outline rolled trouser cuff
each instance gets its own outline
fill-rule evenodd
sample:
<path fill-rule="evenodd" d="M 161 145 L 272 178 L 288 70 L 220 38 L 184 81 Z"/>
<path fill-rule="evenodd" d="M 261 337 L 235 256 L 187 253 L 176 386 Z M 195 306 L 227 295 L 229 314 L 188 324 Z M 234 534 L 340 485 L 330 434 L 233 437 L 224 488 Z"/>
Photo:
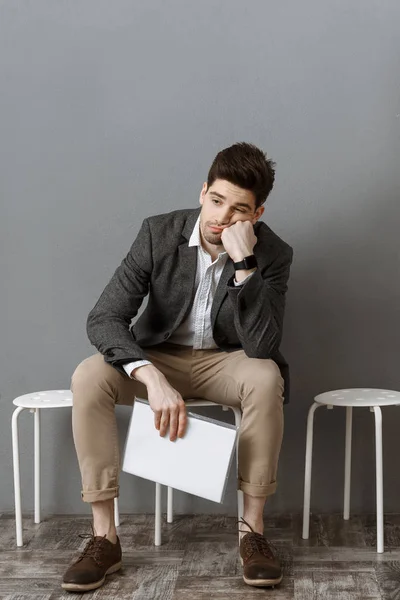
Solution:
<path fill-rule="evenodd" d="M 81 491 L 81 497 L 83 501 L 91 503 L 101 501 L 111 500 L 119 496 L 119 485 L 118 487 L 103 489 L 104 490 Z"/>
<path fill-rule="evenodd" d="M 247 494 L 254 497 L 263 497 L 273 495 L 276 491 L 277 485 L 276 481 L 269 484 L 262 485 L 258 484 L 254 484 L 246 482 L 239 480 L 238 485 L 238 489 Z"/>

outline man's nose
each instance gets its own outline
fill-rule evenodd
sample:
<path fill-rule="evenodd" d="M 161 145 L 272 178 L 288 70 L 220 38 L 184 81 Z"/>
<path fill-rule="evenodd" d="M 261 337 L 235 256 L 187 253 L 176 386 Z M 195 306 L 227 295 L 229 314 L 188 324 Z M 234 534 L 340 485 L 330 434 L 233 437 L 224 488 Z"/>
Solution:
<path fill-rule="evenodd" d="M 229 208 L 225 208 L 227 209 L 222 210 L 219 216 L 219 221 L 221 225 L 225 225 L 229 223 L 230 219 L 231 213 Z"/>

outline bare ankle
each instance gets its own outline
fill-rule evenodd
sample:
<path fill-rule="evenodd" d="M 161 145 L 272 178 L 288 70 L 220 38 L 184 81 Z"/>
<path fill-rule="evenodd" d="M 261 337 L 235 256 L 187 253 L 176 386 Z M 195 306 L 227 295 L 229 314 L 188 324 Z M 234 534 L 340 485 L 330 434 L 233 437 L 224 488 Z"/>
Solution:
<path fill-rule="evenodd" d="M 115 528 L 107 529 L 100 526 L 95 527 L 95 525 L 93 525 L 94 533 L 95 536 L 101 537 L 105 537 L 112 543 L 116 543 L 117 539 L 117 533 Z"/>
<path fill-rule="evenodd" d="M 256 519 L 249 517 L 244 516 L 243 520 L 247 522 L 246 523 L 242 522 L 240 524 L 240 528 L 242 535 L 248 532 L 253 531 L 253 532 L 263 534 L 264 530 L 264 525 L 263 520 Z"/>
<path fill-rule="evenodd" d="M 113 500 L 107 500 L 93 503 L 92 502 L 93 523 L 93 527 L 95 536 L 106 537 L 110 542 L 115 543 L 117 540 L 117 535 L 114 517 L 114 504 Z"/>

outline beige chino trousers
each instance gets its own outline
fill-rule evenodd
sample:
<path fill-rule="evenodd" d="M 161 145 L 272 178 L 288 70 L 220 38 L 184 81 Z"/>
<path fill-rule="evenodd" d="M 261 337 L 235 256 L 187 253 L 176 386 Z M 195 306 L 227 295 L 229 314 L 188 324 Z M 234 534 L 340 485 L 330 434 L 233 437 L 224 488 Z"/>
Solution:
<path fill-rule="evenodd" d="M 275 492 L 278 461 L 283 431 L 283 381 L 278 367 L 273 360 L 248 358 L 243 350 L 228 353 L 215 350 L 194 350 L 188 347 L 166 343 L 146 349 L 146 356 L 166 377 L 170 384 L 186 399 L 200 398 L 228 406 L 240 407 L 242 411 L 242 421 L 239 435 L 238 486 L 243 492 L 256 497 L 268 496 Z M 115 412 L 115 405 L 133 405 L 135 396 L 147 399 L 147 391 L 144 385 L 121 373 L 105 362 L 102 354 L 96 354 L 84 360 L 73 373 L 71 388 L 73 393 L 73 435 L 82 478 L 82 498 L 86 503 L 116 498 L 119 492 L 120 453 Z"/>

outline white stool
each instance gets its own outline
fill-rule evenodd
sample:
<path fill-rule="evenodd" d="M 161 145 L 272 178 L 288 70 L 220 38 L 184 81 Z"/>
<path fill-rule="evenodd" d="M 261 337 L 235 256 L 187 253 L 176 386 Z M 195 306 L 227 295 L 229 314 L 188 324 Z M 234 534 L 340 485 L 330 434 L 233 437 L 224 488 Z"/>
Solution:
<path fill-rule="evenodd" d="M 352 415 L 352 407 L 368 407 L 375 417 L 376 485 L 377 520 L 377 553 L 384 553 L 383 512 L 383 475 L 382 452 L 382 413 L 380 407 L 400 405 L 400 392 L 376 389 L 344 389 L 323 393 L 315 397 L 315 402 L 309 409 L 307 425 L 307 440 L 306 445 L 303 526 L 302 538 L 307 540 L 309 536 L 312 455 L 313 439 L 313 426 L 314 414 L 317 408 L 324 406 L 331 410 L 335 406 L 346 407 L 345 467 L 344 502 L 344 519 L 348 521 L 350 514 L 350 493 L 351 459 Z"/>
<path fill-rule="evenodd" d="M 156 482 L 155 493 L 155 546 L 161 546 L 161 530 L 162 512 L 161 501 L 162 485 Z M 235 424 L 239 429 L 241 422 L 241 412 L 239 408 L 230 407 L 217 404 L 216 403 L 204 400 L 188 400 L 185 403 L 188 408 L 192 408 L 210 406 L 221 406 L 224 411 L 232 410 L 235 417 Z M 167 523 L 173 523 L 173 488 L 167 487 Z M 237 490 L 238 514 L 238 521 L 243 515 L 243 494 L 241 490 Z M 115 522 L 117 526 L 120 524 L 119 516 L 118 501 L 116 497 L 114 501 Z M 238 438 L 237 436 L 236 449 L 236 468 L 238 473 Z"/>
<path fill-rule="evenodd" d="M 17 546 L 23 546 L 22 525 L 21 496 L 19 454 L 18 417 L 23 410 L 28 409 L 34 414 L 34 523 L 40 523 L 40 409 L 72 407 L 72 392 L 68 390 L 52 390 L 50 391 L 44 391 L 28 394 L 18 397 L 13 400 L 13 404 L 17 406 L 12 415 L 12 437 L 14 480 L 15 508 L 16 532 Z"/>

